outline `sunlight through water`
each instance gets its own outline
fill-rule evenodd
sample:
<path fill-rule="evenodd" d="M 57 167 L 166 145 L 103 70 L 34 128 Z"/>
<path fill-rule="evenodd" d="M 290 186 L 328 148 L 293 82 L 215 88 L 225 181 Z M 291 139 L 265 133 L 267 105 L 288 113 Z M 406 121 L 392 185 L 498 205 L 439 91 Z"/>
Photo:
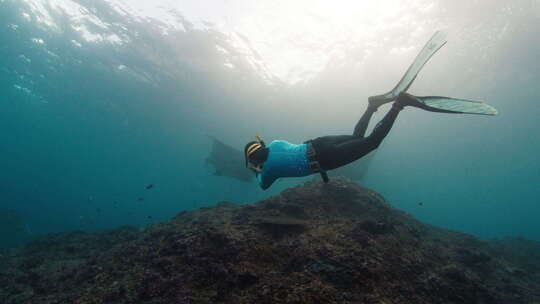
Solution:
<path fill-rule="evenodd" d="M 345 57 L 358 46 L 368 47 L 367 54 L 370 46 L 384 41 L 389 33 L 416 23 L 415 33 L 410 33 L 413 37 L 425 35 L 433 28 L 425 28 L 421 22 L 414 19 L 415 15 L 428 13 L 435 5 L 429 1 L 403 1 L 391 0 L 369 1 L 307 1 L 260 1 L 234 0 L 212 1 L 182 1 L 162 0 L 149 2 L 139 1 L 114 0 L 109 2 L 120 12 L 132 15 L 142 19 L 153 18 L 163 23 L 163 34 L 167 33 L 169 28 L 178 29 L 184 26 L 179 20 L 179 14 L 190 22 L 197 28 L 210 28 L 218 30 L 226 34 L 234 46 L 254 61 L 260 61 L 267 73 L 288 84 L 307 81 L 314 77 L 330 64 Z M 113 43 L 121 43 L 123 38 L 114 33 L 107 34 L 91 32 L 88 24 L 103 30 L 109 27 L 75 2 L 67 0 L 32 0 L 32 7 L 38 14 L 38 22 L 53 28 L 58 27 L 45 7 L 48 2 L 54 10 L 62 10 L 72 17 L 73 26 L 87 41 L 105 41 Z M 405 46 L 393 51 L 408 51 L 412 46 Z M 229 62 L 226 66 L 234 68 Z"/>

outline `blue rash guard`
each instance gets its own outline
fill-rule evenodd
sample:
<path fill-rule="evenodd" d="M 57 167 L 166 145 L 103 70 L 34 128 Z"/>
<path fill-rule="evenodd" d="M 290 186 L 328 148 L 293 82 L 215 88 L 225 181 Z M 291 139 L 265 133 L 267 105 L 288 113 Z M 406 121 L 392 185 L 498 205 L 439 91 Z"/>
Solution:
<path fill-rule="evenodd" d="M 263 165 L 262 172 L 256 174 L 260 187 L 264 190 L 268 189 L 276 179 L 283 177 L 303 177 L 314 173 L 310 168 L 307 156 L 307 144 L 292 144 L 286 141 L 280 140 L 273 140 L 267 147 L 269 150 L 268 156 Z"/>

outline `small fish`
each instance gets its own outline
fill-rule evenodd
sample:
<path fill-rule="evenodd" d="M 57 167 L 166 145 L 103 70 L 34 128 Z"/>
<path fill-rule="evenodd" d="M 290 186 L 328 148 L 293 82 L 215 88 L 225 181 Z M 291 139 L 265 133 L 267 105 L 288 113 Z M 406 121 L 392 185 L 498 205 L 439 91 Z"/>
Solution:
<path fill-rule="evenodd" d="M 139 196 L 138 201 L 144 201 L 144 198 L 142 197 L 140 197 Z"/>
<path fill-rule="evenodd" d="M 147 216 L 148 219 L 152 219 L 152 216 L 148 215 L 150 216 Z"/>
<path fill-rule="evenodd" d="M 419 202 L 417 203 L 419 206 L 423 206 L 423 202 Z"/>
<path fill-rule="evenodd" d="M 150 184 L 146 186 L 146 189 L 152 189 L 154 186 L 154 184 Z"/>

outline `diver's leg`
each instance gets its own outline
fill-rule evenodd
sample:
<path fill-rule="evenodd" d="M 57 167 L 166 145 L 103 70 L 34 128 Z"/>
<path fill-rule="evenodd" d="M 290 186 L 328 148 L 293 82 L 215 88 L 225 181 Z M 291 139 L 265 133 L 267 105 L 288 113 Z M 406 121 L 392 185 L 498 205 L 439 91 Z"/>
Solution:
<path fill-rule="evenodd" d="M 323 169 L 330 170 L 343 166 L 356 160 L 366 155 L 370 152 L 376 149 L 387 135 L 392 127 L 395 120 L 400 112 L 403 108 L 403 105 L 395 101 L 392 107 L 381 121 L 376 126 L 370 135 L 364 138 L 360 137 L 352 136 L 348 140 L 332 145 L 326 145 L 324 151 L 321 151 L 322 157 L 319 161 Z"/>
<path fill-rule="evenodd" d="M 377 110 L 377 106 L 372 105 L 372 103 L 369 103 L 367 108 L 366 110 L 360 119 L 357 123 L 354 129 L 353 134 L 354 136 L 363 137 L 365 136 L 365 133 L 369 124 L 369 122 L 372 116 Z"/>
<path fill-rule="evenodd" d="M 366 110 L 356 125 L 353 132 L 353 136 L 364 137 L 371 118 L 374 112 L 375 113 L 379 107 L 385 103 L 389 102 L 390 101 L 386 101 L 380 102 L 382 101 L 372 96 L 368 98 L 368 106 Z"/>
<path fill-rule="evenodd" d="M 386 137 L 393 125 L 399 113 L 403 108 L 404 106 L 396 100 L 392 106 L 383 119 L 377 124 L 372 132 L 366 139 L 366 141 L 371 148 L 372 146 L 372 150 L 377 148 L 385 137 Z"/>

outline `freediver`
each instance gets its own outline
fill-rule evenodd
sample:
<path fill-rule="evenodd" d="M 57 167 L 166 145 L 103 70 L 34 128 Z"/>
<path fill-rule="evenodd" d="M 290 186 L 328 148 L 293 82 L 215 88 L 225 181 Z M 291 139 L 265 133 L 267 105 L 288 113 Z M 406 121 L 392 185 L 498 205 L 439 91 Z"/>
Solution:
<path fill-rule="evenodd" d="M 264 190 L 268 189 L 278 178 L 287 177 L 300 177 L 319 173 L 325 182 L 328 182 L 327 171 L 341 167 L 355 161 L 376 149 L 387 135 L 399 113 L 407 106 L 417 107 L 429 111 L 447 113 L 461 113 L 491 115 L 497 115 L 497 110 L 487 104 L 475 101 L 445 97 L 433 96 L 420 97 L 405 93 L 408 89 L 425 63 L 430 59 L 432 55 L 446 43 L 446 36 L 445 32 L 437 31 L 424 47 L 395 88 L 385 94 L 368 97 L 368 107 L 357 123 L 351 135 L 343 135 L 325 136 L 306 141 L 302 144 L 293 144 L 283 140 L 274 140 L 267 147 L 261 138 L 257 135 L 257 141 L 251 141 L 244 146 L 245 165 L 254 172 L 260 186 Z M 392 107 L 377 125 L 369 136 L 364 136 L 370 120 L 372 116 L 380 106 L 393 101 Z"/>

